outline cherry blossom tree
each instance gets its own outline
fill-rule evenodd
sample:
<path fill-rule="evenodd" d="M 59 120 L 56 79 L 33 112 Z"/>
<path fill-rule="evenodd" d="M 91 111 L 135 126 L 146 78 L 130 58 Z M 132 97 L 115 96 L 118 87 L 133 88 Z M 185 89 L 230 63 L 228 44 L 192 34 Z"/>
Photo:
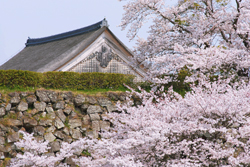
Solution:
<path fill-rule="evenodd" d="M 53 166 L 62 161 L 65 157 L 69 157 L 78 149 L 88 150 L 91 156 L 87 157 L 81 157 L 74 161 L 80 166 L 184 166 L 250 166 L 250 85 L 244 84 L 231 86 L 227 83 L 231 80 L 221 80 L 211 83 L 205 80 L 200 80 L 199 85 L 194 85 L 191 91 L 186 94 L 184 99 L 178 94 L 170 90 L 160 98 L 153 92 L 133 92 L 142 98 L 142 105 L 132 107 L 129 101 L 126 105 L 121 105 L 121 113 L 109 113 L 107 119 L 111 121 L 115 126 L 108 131 L 101 133 L 102 139 L 92 139 L 84 138 L 70 144 L 63 143 L 60 152 L 54 156 L 46 156 L 47 146 L 48 142 L 39 143 L 34 140 L 30 140 L 31 135 L 24 136 L 24 139 L 16 143 L 17 146 L 25 149 L 23 155 L 19 153 L 10 166 Z"/>
<path fill-rule="evenodd" d="M 181 67 L 186 65 L 191 70 L 201 70 L 211 72 L 211 68 L 216 72 L 224 68 L 233 68 L 237 71 L 241 69 L 250 67 L 248 61 L 250 43 L 249 31 L 250 17 L 250 2 L 247 0 L 237 0 L 233 1 L 227 0 L 179 0 L 177 6 L 168 6 L 168 1 L 160 0 L 131 0 L 124 7 L 125 13 L 122 20 L 121 27 L 124 29 L 129 26 L 128 36 L 131 39 L 136 38 L 139 30 L 146 22 L 151 21 L 152 24 L 149 28 L 149 35 L 146 40 L 139 37 L 137 46 L 135 50 L 136 54 L 136 61 L 147 66 L 152 65 L 150 70 L 154 75 L 165 74 L 175 71 L 179 71 Z"/>
<path fill-rule="evenodd" d="M 107 162 L 123 166 L 131 166 L 125 164 L 132 161 L 137 166 L 141 165 L 146 166 L 210 166 L 208 165 L 221 166 L 225 165 L 234 166 L 246 166 L 250 164 L 249 157 L 250 142 L 249 137 L 250 133 L 249 121 L 250 105 L 249 101 L 250 85 L 243 85 L 228 86 L 229 81 L 222 80 L 212 83 L 200 80 L 199 86 L 194 86 L 191 92 L 188 92 L 184 98 L 172 91 L 170 91 L 161 98 L 157 97 L 153 92 L 148 93 L 143 91 L 142 93 L 133 92 L 143 98 L 143 105 L 136 107 L 122 105 L 122 113 L 114 113 L 108 114 L 115 126 L 113 131 L 102 134 L 103 139 L 94 146 L 89 149 L 94 155 L 97 150 L 97 156 L 106 157 Z M 116 159 L 130 156 L 130 161 L 127 158 L 120 162 Z M 81 161 L 83 166 L 85 161 Z"/>
<path fill-rule="evenodd" d="M 250 0 L 236 0 L 232 2 L 228 0 L 179 0 L 176 6 L 168 7 L 165 0 L 130 0 L 124 7 L 125 12 L 121 25 L 122 29 L 130 26 L 128 34 L 131 39 L 135 38 L 139 30 L 148 19 L 152 20 L 148 37 L 146 40 L 139 38 L 137 47 L 135 51 L 136 55 L 135 60 L 151 69 L 151 77 L 177 72 L 184 67 L 188 68 L 193 74 L 187 81 L 197 81 L 190 85 L 191 90 L 183 97 L 169 88 L 166 93 L 163 87 L 155 92 L 153 88 L 149 93 L 141 89 L 139 93 L 132 89 L 131 95 L 135 94 L 142 99 L 142 105 L 134 106 L 129 97 L 126 104 L 116 104 L 120 108 L 120 113 L 108 113 L 106 119 L 110 121 L 114 126 L 107 131 L 100 133 L 101 139 L 84 138 L 69 144 L 63 143 L 59 154 L 51 156 L 45 156 L 48 149 L 47 142 L 38 143 L 28 134 L 24 135 L 24 139 L 16 143 L 17 147 L 25 148 L 24 154 L 18 154 L 10 166 L 40 166 L 45 159 L 48 166 L 63 165 L 63 157 L 69 157 L 78 149 L 88 150 L 91 155 L 87 157 L 81 157 L 74 160 L 79 166 L 188 166 L 250 166 L 250 84 L 245 81 L 232 82 L 233 75 L 239 70 L 249 67 L 250 43 Z M 213 83 L 207 76 L 215 74 L 229 68 L 226 79 L 221 74 Z M 154 78 L 155 83 L 168 83 L 171 78 Z"/>
<path fill-rule="evenodd" d="M 15 167 L 29 166 L 40 167 L 53 166 L 58 163 L 61 166 L 66 166 L 66 164 L 60 163 L 63 159 L 69 157 L 74 154 L 73 153 L 72 146 L 67 143 L 63 143 L 62 146 L 62 150 L 61 148 L 60 153 L 55 156 L 53 155 L 48 155 L 44 154 L 47 153 L 50 148 L 48 145 L 49 142 L 47 141 L 44 142 L 35 140 L 35 139 L 32 134 L 30 134 L 26 132 L 21 131 L 19 132 L 23 135 L 23 139 L 15 143 L 16 147 L 24 152 L 22 153 L 17 154 L 17 155 L 13 160 L 12 158 L 12 162 L 10 166 Z"/>

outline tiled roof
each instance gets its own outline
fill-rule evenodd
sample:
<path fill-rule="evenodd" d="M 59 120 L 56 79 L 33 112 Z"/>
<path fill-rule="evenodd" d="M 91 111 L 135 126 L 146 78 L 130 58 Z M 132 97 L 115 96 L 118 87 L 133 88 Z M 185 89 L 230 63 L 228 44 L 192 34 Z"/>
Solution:
<path fill-rule="evenodd" d="M 67 38 L 79 35 L 93 31 L 97 30 L 102 27 L 101 26 L 103 22 L 104 21 L 101 21 L 92 25 L 75 30 L 59 34 L 51 36 L 40 38 L 29 38 L 26 43 L 26 46 L 30 46 L 37 45 L 50 42 Z"/>
<path fill-rule="evenodd" d="M 28 39 L 27 44 L 26 42 L 26 47 L 22 50 L 16 55 L 9 60 L 7 62 L 0 66 L 0 70 L 7 70 L 9 69 L 24 70 L 42 72 L 49 71 L 53 71 L 72 59 L 75 56 L 87 47 L 101 35 L 107 29 L 107 25 L 102 22 L 107 23 L 105 19 L 101 21 L 92 25 L 79 29 L 60 34 L 42 38 L 34 39 Z"/>
<path fill-rule="evenodd" d="M 27 40 L 26 47 L 13 57 L 4 64 L 0 66 L 0 70 L 6 70 L 10 69 L 23 70 L 34 71 L 38 72 L 55 71 L 62 67 L 74 59 L 78 55 L 91 45 L 95 41 L 104 33 L 114 39 L 115 43 L 114 43 L 107 38 L 104 39 L 112 44 L 112 46 L 121 52 L 124 52 L 120 49 L 120 45 L 129 55 L 133 56 L 132 54 L 126 46 L 108 29 L 108 24 L 105 19 L 92 25 L 86 27 L 71 31 L 55 35 L 42 38 L 35 38 Z"/>

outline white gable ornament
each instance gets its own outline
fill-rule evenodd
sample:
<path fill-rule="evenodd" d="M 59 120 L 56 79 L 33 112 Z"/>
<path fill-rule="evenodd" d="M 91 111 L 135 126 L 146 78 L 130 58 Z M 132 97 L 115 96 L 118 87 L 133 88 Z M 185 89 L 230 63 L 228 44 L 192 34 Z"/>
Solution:
<path fill-rule="evenodd" d="M 96 55 L 96 59 L 100 62 L 100 66 L 104 68 L 105 68 L 107 67 L 109 62 L 111 61 L 113 57 L 113 53 L 112 53 L 111 49 L 109 50 L 104 46 L 102 46 L 101 51 L 102 52 L 97 52 Z"/>

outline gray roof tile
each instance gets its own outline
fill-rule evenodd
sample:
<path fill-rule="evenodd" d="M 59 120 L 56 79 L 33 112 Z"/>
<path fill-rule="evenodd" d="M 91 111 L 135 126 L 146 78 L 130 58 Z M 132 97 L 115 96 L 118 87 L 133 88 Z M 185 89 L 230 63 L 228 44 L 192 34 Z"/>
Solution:
<path fill-rule="evenodd" d="M 102 21 L 93 25 L 76 30 L 56 35 L 48 37 L 36 39 L 28 39 L 27 44 L 26 42 L 26 47 L 8 61 L 1 66 L 0 65 L 0 70 L 16 69 L 17 70 L 25 70 L 41 72 L 49 71 L 53 71 L 60 67 L 69 61 L 80 52 L 88 46 L 97 38 L 108 28 L 100 25 Z"/>
<path fill-rule="evenodd" d="M 29 38 L 26 43 L 26 46 L 31 46 L 45 43 L 50 42 L 67 38 L 79 35 L 93 31 L 97 30 L 102 27 L 101 26 L 101 25 L 103 21 L 101 21 L 99 22 L 94 24 L 86 27 L 71 31 L 55 35 L 47 37 L 41 38 Z"/>

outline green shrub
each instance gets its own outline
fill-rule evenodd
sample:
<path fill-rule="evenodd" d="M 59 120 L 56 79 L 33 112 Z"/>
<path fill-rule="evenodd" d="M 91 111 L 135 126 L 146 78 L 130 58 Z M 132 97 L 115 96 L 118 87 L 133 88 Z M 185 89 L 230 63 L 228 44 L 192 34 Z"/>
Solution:
<path fill-rule="evenodd" d="M 123 86 L 123 84 L 131 85 L 133 82 L 134 76 L 130 75 L 121 74 L 107 73 L 87 73 L 65 72 L 49 72 L 41 73 L 29 71 L 15 70 L 0 70 L 0 86 L 5 87 L 11 88 L 40 87 L 56 89 L 64 89 L 83 90 L 104 89 L 111 88 L 116 89 Z"/>
<path fill-rule="evenodd" d="M 44 73 L 43 74 L 43 78 L 42 87 L 48 88 L 59 89 L 76 89 L 77 84 L 78 86 L 79 74 L 74 72 L 46 72 Z"/>
<path fill-rule="evenodd" d="M 3 86 L 11 88 L 18 87 L 36 87 L 40 86 L 42 79 L 43 78 L 41 73 L 38 73 L 30 71 L 12 70 L 0 70 L 0 86 Z"/>

